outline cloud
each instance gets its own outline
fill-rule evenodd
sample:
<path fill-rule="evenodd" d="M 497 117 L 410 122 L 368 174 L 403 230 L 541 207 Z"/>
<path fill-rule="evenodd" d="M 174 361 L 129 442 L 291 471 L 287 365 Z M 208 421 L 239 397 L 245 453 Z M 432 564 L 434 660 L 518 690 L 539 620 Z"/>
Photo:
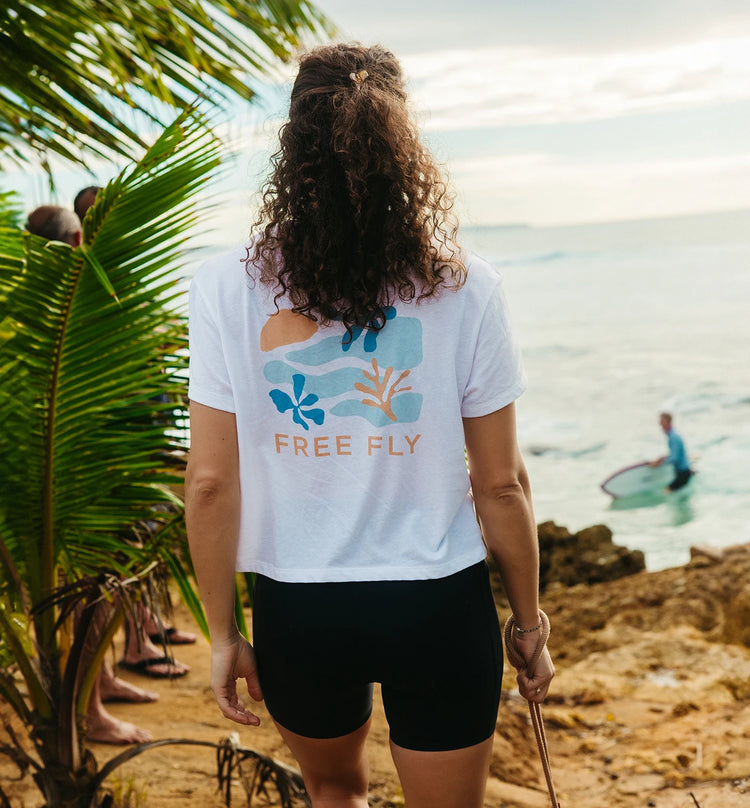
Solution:
<path fill-rule="evenodd" d="M 747 154 L 711 156 L 696 159 L 609 161 L 578 163 L 541 153 L 519 154 L 494 158 L 457 160 L 452 165 L 452 175 L 456 186 L 460 189 L 461 210 L 467 224 L 493 224 L 510 221 L 544 225 L 640 218 L 750 208 L 750 150 Z"/>
<path fill-rule="evenodd" d="M 445 130 L 582 121 L 625 116 L 650 111 L 707 107 L 721 103 L 730 103 L 750 98 L 750 36 L 731 39 L 703 41 L 653 50 L 592 54 L 556 53 L 525 48 L 496 48 L 423 54 L 405 60 L 412 87 L 413 103 L 420 112 L 425 127 L 430 130 Z"/>
<path fill-rule="evenodd" d="M 742 30 L 750 32 L 750 8 L 746 0 L 722 0 L 712 3 L 705 0 L 630 0 L 622 3 L 597 0 L 464 0 L 459 4 L 452 0 L 380 0 L 376 3 L 363 0 L 317 0 L 316 4 L 339 25 L 341 38 L 369 43 L 380 41 L 401 57 L 437 50 L 527 46 L 542 49 L 565 49 L 571 52 L 601 52 L 668 45 L 702 38 L 731 36 Z"/>

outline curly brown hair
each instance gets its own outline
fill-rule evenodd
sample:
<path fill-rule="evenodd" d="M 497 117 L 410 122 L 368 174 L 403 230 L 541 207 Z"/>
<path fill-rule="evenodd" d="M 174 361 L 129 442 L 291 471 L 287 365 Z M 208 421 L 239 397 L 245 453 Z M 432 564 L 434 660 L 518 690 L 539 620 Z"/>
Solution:
<path fill-rule="evenodd" d="M 456 244 L 457 225 L 452 215 L 453 197 L 432 157 L 421 142 L 409 113 L 400 64 L 391 52 L 379 45 L 337 44 L 315 48 L 302 57 L 291 95 L 289 118 L 280 131 L 280 148 L 272 159 L 274 169 L 263 191 L 261 208 L 254 228 L 260 233 L 247 254 L 247 270 L 252 275 L 251 262 L 260 267 L 260 282 L 277 290 L 275 302 L 287 293 L 295 311 L 322 323 L 341 320 L 351 335 L 353 326 L 381 329 L 386 321 L 384 309 L 398 298 L 403 301 L 431 297 L 442 287 L 457 288 L 464 283 L 466 270 Z"/>

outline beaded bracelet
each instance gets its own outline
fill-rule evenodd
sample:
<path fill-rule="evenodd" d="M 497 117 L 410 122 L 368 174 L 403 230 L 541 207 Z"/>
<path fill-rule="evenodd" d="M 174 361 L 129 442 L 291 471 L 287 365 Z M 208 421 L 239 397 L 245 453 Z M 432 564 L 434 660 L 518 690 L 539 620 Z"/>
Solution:
<path fill-rule="evenodd" d="M 523 629 L 514 624 L 514 630 L 519 634 L 524 634 L 533 633 L 539 631 L 542 627 L 543 623 L 542 622 L 542 618 L 540 617 L 538 625 L 533 628 L 527 629 Z"/>

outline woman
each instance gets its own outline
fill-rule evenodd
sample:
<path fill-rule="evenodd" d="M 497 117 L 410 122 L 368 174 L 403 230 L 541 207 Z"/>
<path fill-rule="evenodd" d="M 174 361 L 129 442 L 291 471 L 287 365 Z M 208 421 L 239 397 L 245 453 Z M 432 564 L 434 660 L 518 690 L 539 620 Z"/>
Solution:
<path fill-rule="evenodd" d="M 523 654 L 530 661 L 539 637 L 537 541 L 527 476 L 516 442 L 514 403 L 524 386 L 518 351 L 510 335 L 499 278 L 483 261 L 457 251 L 450 217 L 451 199 L 409 116 L 399 63 L 380 46 L 332 45 L 303 56 L 261 211 L 262 230 L 248 248 L 205 264 L 191 286 L 191 449 L 186 488 L 189 540 L 212 639 L 212 686 L 223 715 L 243 725 L 260 722 L 239 700 L 235 680 L 245 678 L 250 696 L 265 703 L 301 768 L 313 806 L 366 807 L 368 783 L 365 747 L 374 681 L 381 682 L 394 759 L 409 808 L 478 808 L 482 803 L 500 694 L 502 643 L 487 573 L 485 540 L 502 573 Z M 254 648 L 237 632 L 232 597 L 235 569 L 257 572 L 253 619 Z M 526 698 L 542 701 L 555 670 L 545 649 L 533 679 L 519 672 L 519 689 Z"/>

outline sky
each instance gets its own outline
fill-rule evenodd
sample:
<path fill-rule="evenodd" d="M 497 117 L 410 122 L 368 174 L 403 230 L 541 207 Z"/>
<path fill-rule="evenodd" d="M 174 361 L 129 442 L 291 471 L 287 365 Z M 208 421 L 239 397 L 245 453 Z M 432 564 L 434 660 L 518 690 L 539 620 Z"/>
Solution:
<path fill-rule="evenodd" d="M 384 43 L 400 57 L 410 81 L 411 95 L 435 155 L 446 164 L 460 199 L 464 221 L 472 224 L 525 223 L 547 225 L 666 216 L 750 207 L 750 4 L 744 0 L 627 0 L 478 0 L 414 2 L 391 0 L 368 3 L 351 0 L 322 0 L 317 4 L 342 28 L 342 38 Z"/>
<path fill-rule="evenodd" d="M 431 150 L 444 166 L 457 193 L 459 217 L 464 225 L 528 224 L 538 226 L 659 217 L 750 208 L 750 4 L 745 0 L 516 0 L 321 0 L 316 4 L 339 27 L 341 40 L 385 44 L 400 58 L 406 75 L 412 104 Z M 253 194 L 265 175 L 293 75 L 293 66 L 280 72 L 278 86 L 264 88 L 265 104 L 250 110 L 234 109 L 221 129 L 238 153 L 234 167 L 216 189 L 220 195 L 218 224 L 227 240 L 243 239 L 252 216 Z M 84 172 L 64 170 L 58 174 L 60 204 L 93 179 Z M 34 205 L 46 202 L 47 189 L 42 178 L 26 177 L 25 195 Z M 94 181 L 104 182 L 116 171 L 113 166 L 99 166 Z"/>

